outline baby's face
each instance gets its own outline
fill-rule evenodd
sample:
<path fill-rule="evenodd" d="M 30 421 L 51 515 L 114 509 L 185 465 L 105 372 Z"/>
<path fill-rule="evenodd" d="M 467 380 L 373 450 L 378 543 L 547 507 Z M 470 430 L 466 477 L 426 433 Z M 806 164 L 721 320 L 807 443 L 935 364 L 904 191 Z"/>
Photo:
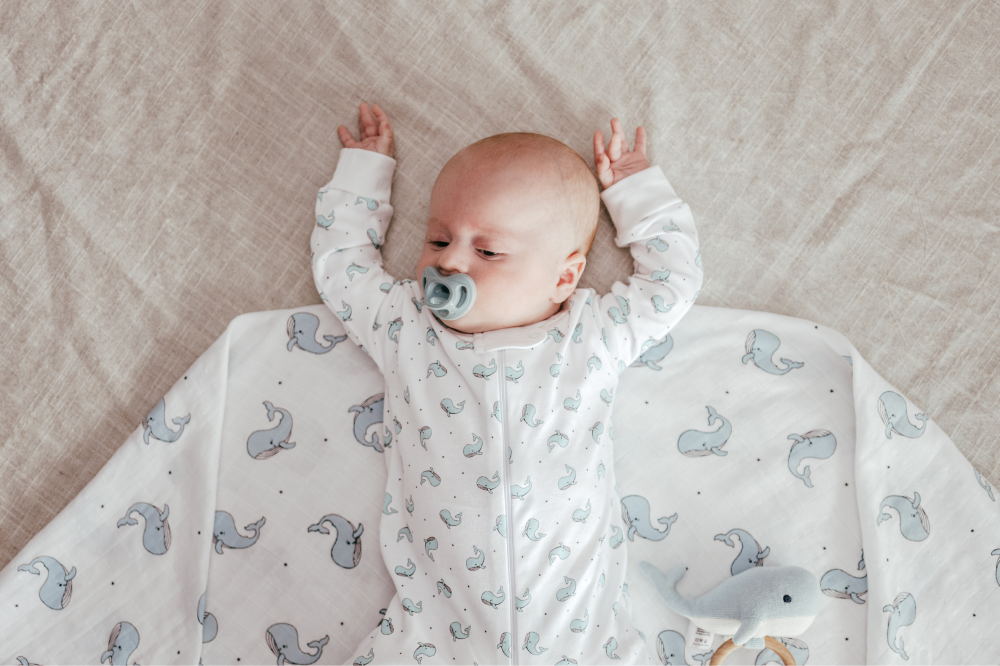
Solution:
<path fill-rule="evenodd" d="M 582 253 L 572 251 L 573 238 L 567 223 L 567 195 L 558 177 L 540 168 L 520 165 L 515 168 L 490 170 L 478 164 L 473 156 L 451 161 L 438 177 L 431 194 L 430 213 L 424 246 L 417 270 L 418 286 L 425 267 L 433 266 L 444 275 L 466 273 L 475 281 L 477 295 L 472 310 L 461 318 L 443 322 L 451 328 L 468 334 L 531 324 L 553 316 L 575 288 L 587 259 Z"/>

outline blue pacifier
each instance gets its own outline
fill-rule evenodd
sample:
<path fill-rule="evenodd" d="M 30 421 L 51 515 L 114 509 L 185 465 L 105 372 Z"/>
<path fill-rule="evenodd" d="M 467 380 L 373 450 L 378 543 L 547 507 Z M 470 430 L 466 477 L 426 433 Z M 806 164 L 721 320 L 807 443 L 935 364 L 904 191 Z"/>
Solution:
<path fill-rule="evenodd" d="M 476 299 L 476 288 L 473 280 L 468 274 L 456 274 L 444 277 L 436 268 L 429 266 L 422 271 L 421 282 L 422 289 L 424 296 L 424 305 L 429 308 L 442 320 L 455 320 L 467 314 L 471 309 Z"/>

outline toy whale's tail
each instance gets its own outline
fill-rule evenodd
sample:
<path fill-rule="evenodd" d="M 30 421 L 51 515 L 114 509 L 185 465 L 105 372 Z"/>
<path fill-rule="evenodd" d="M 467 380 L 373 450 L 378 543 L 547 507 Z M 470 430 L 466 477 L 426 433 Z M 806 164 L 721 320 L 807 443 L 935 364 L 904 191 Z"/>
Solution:
<path fill-rule="evenodd" d="M 642 561 L 639 568 L 653 583 L 657 591 L 666 603 L 670 609 L 681 615 L 689 617 L 694 614 L 691 601 L 681 596 L 676 589 L 676 584 L 682 579 L 686 572 L 685 567 L 681 566 L 676 567 L 666 574 L 662 573 L 658 568 L 646 561 Z"/>

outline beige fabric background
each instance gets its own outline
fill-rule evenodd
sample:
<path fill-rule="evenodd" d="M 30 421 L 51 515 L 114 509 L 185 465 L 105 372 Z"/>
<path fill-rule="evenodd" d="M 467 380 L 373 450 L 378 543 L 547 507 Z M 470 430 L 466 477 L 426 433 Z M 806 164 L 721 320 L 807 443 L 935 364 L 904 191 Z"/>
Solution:
<path fill-rule="evenodd" d="M 992 483 L 1000 487 L 1000 307 L 999 135 L 1000 5 L 990 1 L 801 3 L 772 0 L 729 2 L 455 2 L 440 10 L 431 2 L 83 2 L 8 0 L 0 4 L 0 366 L 0 566 L 4 565 L 92 478 L 181 374 L 240 313 L 320 303 L 308 266 L 315 193 L 332 175 L 341 146 L 335 128 L 343 122 L 357 135 L 357 105 L 379 102 L 396 128 L 395 216 L 383 251 L 386 267 L 398 278 L 415 277 L 431 186 L 441 166 L 463 145 L 506 130 L 544 133 L 563 141 L 593 163 L 592 135 L 617 115 L 631 140 L 639 123 L 648 130 L 648 154 L 692 208 L 699 230 L 706 279 L 698 304 L 774 312 L 820 322 L 844 333 L 880 373 L 940 425 Z M 630 255 L 613 245 L 613 230 L 605 212 L 581 285 L 603 291 L 632 272 Z"/>

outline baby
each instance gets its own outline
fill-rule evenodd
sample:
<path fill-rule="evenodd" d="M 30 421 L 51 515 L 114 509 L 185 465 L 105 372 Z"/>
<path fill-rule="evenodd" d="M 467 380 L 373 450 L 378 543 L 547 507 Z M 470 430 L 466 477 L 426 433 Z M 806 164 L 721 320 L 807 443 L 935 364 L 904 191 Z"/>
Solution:
<path fill-rule="evenodd" d="M 652 655 L 628 613 L 624 516 L 613 469 L 611 406 L 620 373 L 667 333 L 692 306 L 702 282 L 697 236 L 689 207 L 677 197 L 661 169 L 646 162 L 644 129 L 637 128 L 634 150 L 630 153 L 617 117 L 607 150 L 600 130 L 594 134 L 594 159 L 602 191 L 585 161 L 567 145 L 539 134 L 513 133 L 491 136 L 461 150 L 442 168 L 432 190 L 426 238 L 415 280 L 395 280 L 383 270 L 380 249 L 392 216 L 393 133 L 384 110 L 360 104 L 361 141 L 355 141 L 343 125 L 337 131 L 344 144 L 333 179 L 319 191 L 312 237 L 314 278 L 324 301 L 341 317 L 348 335 L 374 360 L 385 379 L 383 426 L 388 479 L 380 531 L 381 554 L 396 584 L 396 594 L 370 636 L 357 648 L 357 663 L 555 663 L 647 663 Z M 577 287 L 596 229 L 602 199 L 618 231 L 616 245 L 630 247 L 636 273 L 604 296 Z M 455 296 L 447 306 L 431 296 L 436 284 Z"/>

